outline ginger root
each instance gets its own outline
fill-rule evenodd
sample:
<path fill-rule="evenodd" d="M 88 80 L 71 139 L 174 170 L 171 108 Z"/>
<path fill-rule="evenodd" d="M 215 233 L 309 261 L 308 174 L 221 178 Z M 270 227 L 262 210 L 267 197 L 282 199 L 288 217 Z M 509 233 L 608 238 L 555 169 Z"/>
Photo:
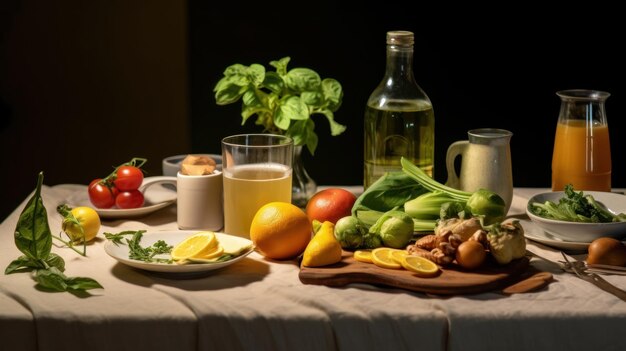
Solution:
<path fill-rule="evenodd" d="M 209 157 L 203 156 L 188 155 L 181 163 L 181 174 L 188 175 L 205 175 L 212 174 L 216 167 L 216 161 Z"/>

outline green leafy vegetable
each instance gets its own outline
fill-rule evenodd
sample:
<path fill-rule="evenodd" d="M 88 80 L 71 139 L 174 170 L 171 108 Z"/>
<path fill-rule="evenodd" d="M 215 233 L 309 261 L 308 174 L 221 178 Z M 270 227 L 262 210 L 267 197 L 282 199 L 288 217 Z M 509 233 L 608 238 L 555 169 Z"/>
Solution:
<path fill-rule="evenodd" d="M 169 254 L 173 247 L 162 240 L 155 242 L 152 246 L 146 247 L 142 247 L 140 244 L 143 234 L 146 230 L 139 230 L 135 231 L 124 231 L 115 234 L 109 233 L 104 233 L 106 238 L 113 241 L 116 245 L 121 243 L 122 238 L 128 235 L 132 235 L 132 239 L 126 239 L 129 249 L 129 258 L 146 262 L 172 263 L 172 259 L 158 258 L 154 256 L 161 254 Z"/>
<path fill-rule="evenodd" d="M 565 197 L 560 198 L 558 204 L 550 201 L 544 203 L 532 202 L 530 210 L 533 214 L 546 218 L 574 222 L 592 222 L 597 223 L 618 222 L 622 222 L 626 221 L 626 214 L 613 214 L 596 201 L 591 195 L 585 195 L 582 191 L 576 192 L 571 184 L 567 184 L 564 189 Z"/>
<path fill-rule="evenodd" d="M 506 214 L 504 201 L 500 196 L 493 192 L 485 189 L 480 189 L 472 193 L 452 188 L 437 182 L 408 160 L 403 157 L 401 161 L 403 172 L 412 178 L 425 188 L 432 192 L 438 192 L 446 195 L 453 199 L 465 203 L 465 206 L 472 216 L 480 217 L 485 225 L 500 222 Z"/>
<path fill-rule="evenodd" d="M 390 172 L 385 174 L 374 183 L 362 194 L 357 199 L 352 209 L 352 214 L 359 217 L 359 212 L 372 210 L 385 212 L 402 206 L 409 201 L 429 191 L 406 174 L 401 172 Z"/>
<path fill-rule="evenodd" d="M 291 57 L 285 57 L 277 61 L 271 61 L 270 65 L 275 68 L 276 72 L 266 71 L 265 67 L 259 64 L 254 64 L 247 66 L 240 64 L 230 65 L 224 72 L 224 77 L 220 79 L 214 88 L 216 103 L 220 105 L 232 104 L 242 99 L 242 125 L 253 115 L 257 116 L 255 124 L 262 126 L 265 131 L 276 134 L 284 134 L 293 138 L 295 145 L 306 145 L 311 154 L 314 154 L 318 141 L 318 137 L 314 131 L 315 125 L 310 117 L 313 113 L 325 116 L 330 125 L 331 135 L 335 136 L 344 132 L 346 127 L 334 121 L 334 114 L 341 105 L 343 94 L 342 88 L 339 82 L 330 78 L 323 79 L 313 70 L 306 68 L 296 68 L 286 70 Z"/>
<path fill-rule="evenodd" d="M 18 220 L 14 234 L 16 246 L 24 255 L 11 262 L 5 269 L 5 274 L 35 271 L 34 279 L 41 287 L 55 291 L 86 290 L 103 287 L 94 279 L 83 277 L 71 278 L 63 274 L 65 263 L 61 257 L 51 252 L 52 236 L 48 222 L 47 213 L 41 197 L 41 187 L 43 183 L 43 172 L 39 172 L 37 186 L 34 194 L 25 207 Z"/>

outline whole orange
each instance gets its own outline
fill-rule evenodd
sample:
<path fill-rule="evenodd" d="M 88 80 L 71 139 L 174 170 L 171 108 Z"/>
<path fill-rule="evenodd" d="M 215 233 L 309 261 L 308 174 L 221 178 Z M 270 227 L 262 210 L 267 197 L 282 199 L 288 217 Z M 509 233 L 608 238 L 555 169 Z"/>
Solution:
<path fill-rule="evenodd" d="M 306 213 L 310 221 L 317 220 L 321 222 L 329 221 L 335 224 L 340 218 L 351 215 L 351 210 L 357 198 L 354 194 L 344 189 L 338 188 L 328 188 L 318 192 L 308 201 L 306 208 Z"/>
<path fill-rule="evenodd" d="M 260 253 L 268 258 L 280 260 L 293 258 L 301 254 L 305 249 L 311 238 L 312 227 L 305 213 L 298 207 L 289 203 L 281 202 L 271 202 L 261 207 L 256 213 L 251 223 L 250 232 L 250 238 Z"/>

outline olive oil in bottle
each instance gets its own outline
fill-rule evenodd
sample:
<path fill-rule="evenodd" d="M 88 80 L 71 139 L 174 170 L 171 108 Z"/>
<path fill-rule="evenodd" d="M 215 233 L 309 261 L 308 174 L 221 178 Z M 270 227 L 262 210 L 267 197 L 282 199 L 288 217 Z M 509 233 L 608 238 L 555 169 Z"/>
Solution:
<path fill-rule="evenodd" d="M 364 185 L 366 189 L 386 172 L 401 171 L 400 158 L 405 157 L 432 176 L 434 160 L 434 127 L 435 121 L 432 105 L 428 97 L 417 84 L 414 78 L 412 68 L 414 38 L 413 33 L 404 31 L 393 31 L 387 33 L 387 63 L 385 75 L 382 81 L 371 95 L 366 106 L 364 128 L 365 139 L 364 144 Z"/>

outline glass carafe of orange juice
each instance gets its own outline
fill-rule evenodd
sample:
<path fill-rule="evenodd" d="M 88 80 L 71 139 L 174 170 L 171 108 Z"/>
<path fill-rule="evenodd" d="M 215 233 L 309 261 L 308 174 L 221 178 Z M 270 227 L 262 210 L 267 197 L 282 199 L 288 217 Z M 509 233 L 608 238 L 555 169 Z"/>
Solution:
<path fill-rule="evenodd" d="M 611 191 L 611 159 L 609 135 L 605 109 L 605 101 L 611 95 L 607 92 L 588 90 L 565 90 L 556 93 L 561 99 L 561 106 L 556 131 L 552 163 L 552 191 L 563 191 L 566 184 L 572 184 L 575 190 Z"/>

